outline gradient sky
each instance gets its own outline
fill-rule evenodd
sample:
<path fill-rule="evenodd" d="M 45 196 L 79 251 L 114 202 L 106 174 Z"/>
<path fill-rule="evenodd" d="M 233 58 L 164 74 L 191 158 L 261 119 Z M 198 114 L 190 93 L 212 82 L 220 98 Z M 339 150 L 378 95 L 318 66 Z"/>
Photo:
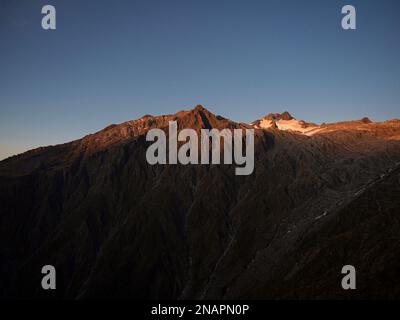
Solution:
<path fill-rule="evenodd" d="M 270 112 L 290 111 L 297 118 L 315 122 L 332 122 L 359 118 L 367 116 L 376 121 L 400 117 L 400 0 L 305 0 L 261 0 L 211 0 L 125 0 L 102 1 L 98 0 L 0 0 L 0 159 L 35 147 L 66 142 L 97 131 L 110 124 L 135 119 L 145 114 L 165 114 L 202 104 L 213 112 L 238 121 L 252 121 Z M 341 29 L 341 7 L 350 3 L 357 8 L 357 31 L 345 31 Z M 41 28 L 41 7 L 46 4 L 55 5 L 57 12 L 57 31 L 46 31 Z"/>

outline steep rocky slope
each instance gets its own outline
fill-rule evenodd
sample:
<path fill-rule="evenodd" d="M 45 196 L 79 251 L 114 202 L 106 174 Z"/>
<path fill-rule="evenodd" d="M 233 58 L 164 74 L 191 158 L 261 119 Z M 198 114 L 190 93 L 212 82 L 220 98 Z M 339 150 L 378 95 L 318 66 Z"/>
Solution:
<path fill-rule="evenodd" d="M 110 126 L 99 132 L 66 144 L 33 150 L 0 162 L 0 287 L 2 297 L 55 297 L 82 298 L 99 297 L 166 298 L 342 298 L 399 297 L 400 291 L 398 262 L 400 257 L 399 208 L 400 120 L 377 123 L 363 120 L 317 126 L 321 130 L 312 135 L 276 126 L 264 128 L 257 123 L 250 125 L 233 122 L 198 106 L 194 109 L 164 116 L 145 116 L 137 120 Z M 147 145 L 145 134 L 151 128 L 167 129 L 169 120 L 177 120 L 179 129 L 188 128 L 255 128 L 255 170 L 251 176 L 236 176 L 232 165 L 148 165 L 145 156 Z M 358 290 L 351 292 L 340 290 L 341 268 L 345 264 L 354 264 L 358 271 Z M 57 268 L 57 291 L 47 292 L 40 289 L 41 266 L 51 264 Z M 286 114 L 280 120 L 291 121 L 293 117 Z"/>

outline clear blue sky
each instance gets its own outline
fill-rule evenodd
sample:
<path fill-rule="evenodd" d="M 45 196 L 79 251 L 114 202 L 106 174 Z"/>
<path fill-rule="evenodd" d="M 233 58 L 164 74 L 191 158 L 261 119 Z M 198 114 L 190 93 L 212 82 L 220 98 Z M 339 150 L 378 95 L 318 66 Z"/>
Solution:
<path fill-rule="evenodd" d="M 368 116 L 375 121 L 400 117 L 400 1 L 396 0 L 275 0 L 271 1 L 233 0 L 156 0 L 81 0 L 0 0 L 0 159 L 35 147 L 65 142 L 99 130 L 108 125 L 134 119 L 146 114 L 162 114 L 190 108 L 200 103 L 214 112 L 238 121 L 252 121 L 270 112 L 290 111 L 295 117 L 315 122 L 331 122 Z M 346 4 L 353 4 L 357 10 L 357 31 L 345 31 L 341 29 L 341 7 Z M 41 7 L 46 4 L 55 5 L 57 12 L 57 31 L 44 31 L 41 27 Z"/>

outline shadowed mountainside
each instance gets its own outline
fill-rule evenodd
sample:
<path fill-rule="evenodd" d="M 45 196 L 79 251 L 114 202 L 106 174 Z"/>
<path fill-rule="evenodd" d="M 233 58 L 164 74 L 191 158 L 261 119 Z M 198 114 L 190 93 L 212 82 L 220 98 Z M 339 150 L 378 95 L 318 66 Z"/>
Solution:
<path fill-rule="evenodd" d="M 201 106 L 191 110 L 163 116 L 145 116 L 137 120 L 110 126 L 99 132 L 66 144 L 36 149 L 0 162 L 0 287 L 2 297 L 72 298 L 117 297 L 182 299 L 233 298 L 275 299 L 280 298 L 400 298 L 400 235 L 399 231 L 400 151 L 400 120 L 377 123 L 365 120 L 318 125 L 297 121 L 288 113 L 270 115 L 251 124 L 237 123 L 213 114 Z M 233 165 L 148 165 L 145 156 L 147 145 L 145 133 L 152 128 L 168 129 L 168 121 L 176 120 L 179 129 L 226 128 L 255 128 L 255 169 L 251 176 L 235 176 Z M 344 264 L 353 264 L 357 270 L 357 291 L 345 291 L 340 288 L 341 269 Z M 41 267 L 46 264 L 55 265 L 57 272 L 57 290 L 49 292 L 41 289 Z M 313 133 L 302 130 L 311 126 Z"/>

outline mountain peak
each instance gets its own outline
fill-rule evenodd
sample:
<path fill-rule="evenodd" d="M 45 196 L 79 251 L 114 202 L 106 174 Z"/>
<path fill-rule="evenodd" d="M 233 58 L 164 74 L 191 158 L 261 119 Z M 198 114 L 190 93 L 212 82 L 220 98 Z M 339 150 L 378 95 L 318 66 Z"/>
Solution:
<path fill-rule="evenodd" d="M 286 111 L 284 112 L 283 112 L 281 116 L 282 120 L 290 120 L 294 119 L 290 113 Z"/>
<path fill-rule="evenodd" d="M 306 122 L 303 120 L 298 120 L 291 115 L 287 110 L 282 113 L 270 113 L 261 119 L 256 121 L 252 123 L 253 126 L 264 129 L 273 128 L 285 131 L 293 131 L 304 134 L 308 135 L 312 135 L 320 131 L 320 126 L 315 124 Z"/>
<path fill-rule="evenodd" d="M 279 113 L 269 113 L 266 117 L 265 115 L 264 119 L 269 120 L 291 120 L 295 118 L 287 111 L 286 111 L 281 114 Z"/>
<path fill-rule="evenodd" d="M 196 105 L 196 107 L 192 110 L 201 111 L 208 111 L 203 105 L 200 104 Z"/>
<path fill-rule="evenodd" d="M 372 123 L 372 121 L 367 117 L 362 117 L 364 118 L 360 119 L 361 122 L 365 124 Z"/>

